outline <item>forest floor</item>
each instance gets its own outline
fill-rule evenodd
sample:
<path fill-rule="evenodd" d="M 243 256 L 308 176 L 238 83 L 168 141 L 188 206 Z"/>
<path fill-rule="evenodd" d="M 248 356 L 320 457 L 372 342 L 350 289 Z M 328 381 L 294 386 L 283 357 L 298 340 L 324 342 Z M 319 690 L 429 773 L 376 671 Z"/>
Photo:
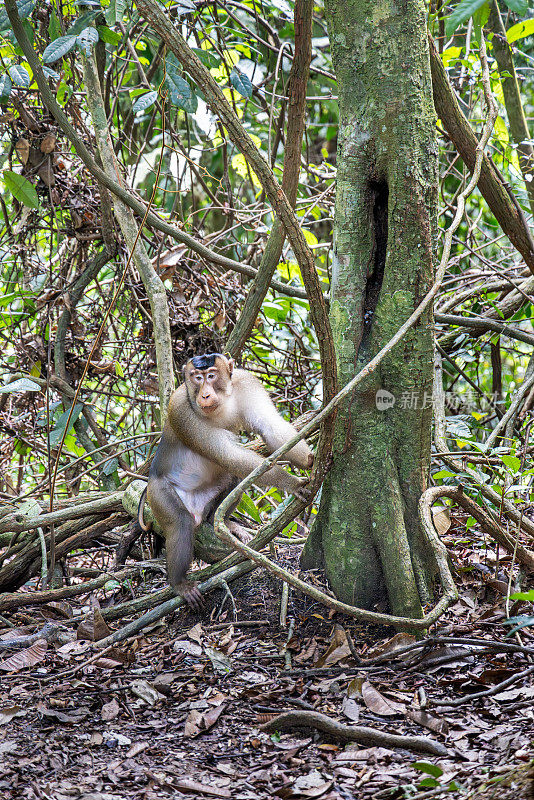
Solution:
<path fill-rule="evenodd" d="M 0 715 L 0 797 L 9 800 L 147 800 L 182 797 L 251 799 L 268 797 L 337 800 L 455 797 L 507 800 L 534 799 L 534 670 L 528 673 L 533 658 L 526 652 L 503 652 L 498 648 L 518 641 L 504 624 L 506 580 L 492 564 L 493 550 L 485 546 L 480 534 L 453 526 L 444 538 L 455 567 L 460 599 L 431 631 L 431 636 L 452 637 L 450 641 L 397 654 L 398 648 L 415 642 L 414 638 L 388 629 L 359 625 L 297 595 L 290 595 L 287 627 L 279 626 L 280 583 L 257 571 L 233 586 L 237 620 L 228 601 L 221 612 L 222 592 L 214 593 L 203 616 L 181 611 L 96 659 L 84 625 L 66 643 L 36 644 L 22 652 L 1 652 Z M 312 729 L 299 729 L 272 734 L 260 732 L 259 726 L 286 710 L 316 710 L 349 725 L 361 725 L 392 733 L 424 735 L 448 748 L 446 757 L 344 742 Z M 91 611 L 96 629 L 104 623 L 98 611 L 132 596 L 123 588 L 68 602 L 26 606 L 0 618 L 0 641 L 40 630 L 48 620 L 62 620 L 72 630 L 72 616 Z M 278 546 L 278 559 L 296 569 L 295 548 Z M 521 645 L 532 646 L 534 636 L 529 628 L 521 630 Z M 355 663 L 344 631 L 349 631 L 361 662 Z M 164 578 L 151 582 L 150 590 L 163 587 Z M 500 570 L 506 570 L 509 556 L 500 559 Z M 489 690 L 493 693 L 478 699 L 473 694 Z M 104 550 L 99 567 L 112 555 Z M 89 566 L 87 553 L 76 562 Z M 147 592 L 147 585 L 140 584 L 135 593 Z"/>

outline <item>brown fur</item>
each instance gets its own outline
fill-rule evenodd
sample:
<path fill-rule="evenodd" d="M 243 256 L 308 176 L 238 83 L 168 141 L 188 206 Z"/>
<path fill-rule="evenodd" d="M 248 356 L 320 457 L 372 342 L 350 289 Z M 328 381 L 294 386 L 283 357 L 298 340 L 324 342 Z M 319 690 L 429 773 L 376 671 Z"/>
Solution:
<path fill-rule="evenodd" d="M 198 370 L 190 360 L 184 368 L 185 382 L 172 395 L 163 434 L 150 470 L 147 495 L 150 506 L 165 535 L 169 583 L 194 607 L 201 605 L 201 596 L 195 585 L 184 579 L 192 559 L 194 529 L 213 512 L 238 479 L 244 478 L 265 460 L 260 455 L 242 446 L 235 435 L 243 430 L 260 435 L 271 453 L 296 434 L 295 429 L 279 415 L 261 383 L 248 371 L 234 368 L 233 361 L 217 354 L 212 367 Z M 276 486 L 287 493 L 301 493 L 307 481 L 290 474 L 276 463 L 257 482 L 260 487 Z M 311 468 L 313 456 L 308 444 L 302 440 L 286 454 L 289 461 L 299 468 Z M 142 496 L 139 517 L 142 518 Z"/>

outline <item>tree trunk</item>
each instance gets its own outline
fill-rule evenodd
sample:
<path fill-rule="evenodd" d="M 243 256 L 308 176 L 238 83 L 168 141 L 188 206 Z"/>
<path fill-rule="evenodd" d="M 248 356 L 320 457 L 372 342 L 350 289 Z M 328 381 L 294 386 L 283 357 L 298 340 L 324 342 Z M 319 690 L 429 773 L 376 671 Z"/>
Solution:
<path fill-rule="evenodd" d="M 400 5 L 392 0 L 328 0 L 325 7 L 339 92 L 340 123 L 331 314 L 340 380 L 343 385 L 385 344 L 415 308 L 431 285 L 437 225 L 437 150 L 424 3 L 420 0 L 405 0 Z M 323 565 L 337 598 L 367 608 L 386 602 L 394 614 L 420 617 L 422 604 L 431 599 L 435 563 L 420 526 L 417 503 L 427 484 L 430 454 L 432 371 L 432 318 L 427 313 L 337 414 L 332 468 L 324 485 L 318 517 L 303 554 L 303 567 Z"/>

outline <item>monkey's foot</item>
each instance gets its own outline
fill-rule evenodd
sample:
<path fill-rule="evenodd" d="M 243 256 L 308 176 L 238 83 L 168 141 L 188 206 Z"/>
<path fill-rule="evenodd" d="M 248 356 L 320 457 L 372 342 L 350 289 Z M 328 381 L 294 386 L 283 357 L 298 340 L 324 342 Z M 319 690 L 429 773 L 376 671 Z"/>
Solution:
<path fill-rule="evenodd" d="M 254 534 L 247 529 L 242 526 L 238 523 L 232 520 L 227 522 L 227 526 L 231 533 L 242 542 L 247 545 L 252 539 Z"/>
<path fill-rule="evenodd" d="M 183 581 L 175 587 L 175 591 L 183 598 L 191 609 L 198 612 L 202 611 L 204 607 L 204 598 L 198 587 L 197 583 L 190 581 Z"/>

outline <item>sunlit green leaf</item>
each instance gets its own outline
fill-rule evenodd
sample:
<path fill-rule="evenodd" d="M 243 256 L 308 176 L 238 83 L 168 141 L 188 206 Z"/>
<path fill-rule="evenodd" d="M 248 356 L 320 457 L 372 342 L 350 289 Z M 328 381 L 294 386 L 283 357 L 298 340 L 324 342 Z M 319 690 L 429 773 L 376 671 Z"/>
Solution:
<path fill-rule="evenodd" d="M 122 37 L 116 32 L 112 30 L 106 26 L 98 26 L 97 29 L 99 33 L 100 38 L 105 42 L 115 47 L 120 42 Z"/>
<path fill-rule="evenodd" d="M 524 600 L 528 602 L 534 602 L 534 589 L 524 592 L 517 592 L 511 595 L 510 594 L 510 598 L 514 600 Z"/>
<path fill-rule="evenodd" d="M 249 515 L 254 520 L 259 523 L 261 522 L 261 518 L 257 508 L 255 504 L 248 494 L 244 493 L 242 496 L 239 505 L 240 510 Z"/>
<path fill-rule="evenodd" d="M 507 30 L 506 36 L 509 43 L 511 43 L 531 35 L 534 34 L 534 19 L 529 19 L 516 24 Z"/>
<path fill-rule="evenodd" d="M 521 460 L 515 456 L 509 455 L 501 455 L 500 458 L 503 463 L 509 470 L 511 472 L 515 474 L 520 470 L 521 464 Z"/>

